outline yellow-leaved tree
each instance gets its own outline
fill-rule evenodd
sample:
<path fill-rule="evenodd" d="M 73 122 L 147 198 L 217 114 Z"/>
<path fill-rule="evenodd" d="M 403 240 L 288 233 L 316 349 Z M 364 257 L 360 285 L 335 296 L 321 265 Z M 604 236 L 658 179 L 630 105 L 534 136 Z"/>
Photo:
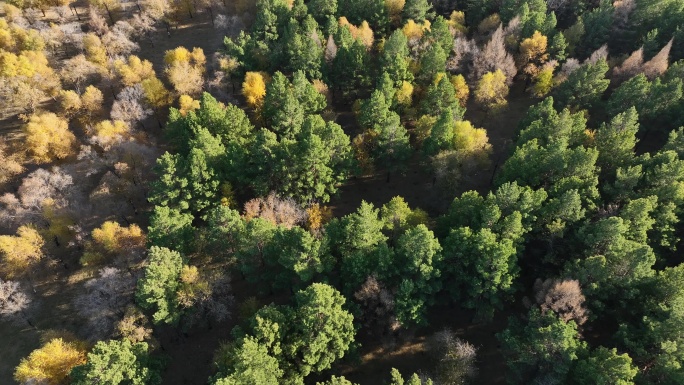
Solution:
<path fill-rule="evenodd" d="M 181 95 L 178 100 L 179 104 L 179 111 L 183 117 L 189 112 L 193 111 L 199 108 L 200 104 L 199 100 L 194 100 L 191 96 L 187 95 Z"/>
<path fill-rule="evenodd" d="M 537 74 L 534 78 L 534 83 L 532 87 L 532 91 L 534 95 L 541 98 L 550 92 L 553 87 L 553 81 L 554 65 L 545 65 Z"/>
<path fill-rule="evenodd" d="M 36 162 L 43 163 L 65 158 L 73 154 L 76 142 L 76 137 L 69 131 L 67 121 L 59 117 L 53 113 L 39 113 L 31 115 L 27 123 L 23 126 L 23 130 L 26 135 L 26 145 L 28 151 Z"/>
<path fill-rule="evenodd" d="M 147 79 L 154 78 L 156 75 L 151 62 L 147 60 L 142 60 L 138 57 L 134 55 L 130 55 L 127 61 L 120 59 L 115 60 L 113 64 L 115 74 L 116 74 L 119 81 L 123 86 L 132 86 L 142 82 Z"/>
<path fill-rule="evenodd" d="M 463 75 L 459 74 L 451 77 L 450 80 L 454 88 L 455 92 L 455 97 L 459 100 L 459 104 L 463 107 L 465 107 L 470 93 L 470 90 L 465 79 Z"/>
<path fill-rule="evenodd" d="M 40 348 L 35 350 L 27 357 L 22 360 L 15 370 L 14 379 L 20 383 L 24 384 L 33 383 L 37 384 L 60 385 L 67 384 L 70 371 L 76 366 L 86 363 L 86 350 L 84 344 L 77 342 L 65 342 L 61 337 L 50 341 Z"/>
<path fill-rule="evenodd" d="M 203 76 L 205 71 L 206 58 L 202 49 L 195 47 L 191 52 L 182 46 L 172 50 L 166 51 L 164 59 L 166 66 L 165 72 L 169 80 L 178 94 L 185 94 L 193 96 L 198 95 L 202 90 L 204 82 Z"/>
<path fill-rule="evenodd" d="M 387 10 L 390 19 L 394 25 L 398 25 L 401 20 L 401 16 L 403 9 L 405 5 L 405 0 L 385 0 L 385 7 Z"/>
<path fill-rule="evenodd" d="M 475 161 L 480 165 L 486 164 L 492 151 L 492 147 L 488 140 L 487 131 L 483 128 L 476 128 L 468 121 L 456 121 L 454 128 L 454 149 L 462 153 L 464 157 L 469 158 Z"/>
<path fill-rule="evenodd" d="M 429 21 L 427 20 L 420 24 L 415 22 L 415 21 L 411 19 L 406 22 L 406 24 L 402 27 L 402 31 L 406 37 L 409 41 L 409 42 L 421 39 L 425 31 L 429 31 L 431 26 Z"/>
<path fill-rule="evenodd" d="M 504 106 L 507 104 L 506 97 L 508 95 L 509 89 L 506 83 L 506 75 L 501 70 L 497 70 L 494 72 L 485 73 L 478 83 L 475 93 L 475 100 L 486 108 L 492 108 Z"/>
<path fill-rule="evenodd" d="M 266 94 L 266 84 L 267 80 L 264 74 L 259 72 L 247 72 L 242 87 L 242 92 L 249 106 L 257 111 L 260 111 L 263 104 L 263 101 Z"/>
<path fill-rule="evenodd" d="M 146 238 L 139 226 L 132 224 L 128 227 L 122 227 L 118 222 L 108 221 L 103 223 L 100 227 L 93 230 L 91 234 L 92 240 L 86 243 L 85 251 L 80 261 L 83 266 L 96 265 L 105 262 L 114 257 L 123 256 L 127 257 L 136 255 L 144 249 Z"/>
<path fill-rule="evenodd" d="M 532 78 L 536 76 L 548 59 L 547 46 L 548 40 L 546 36 L 542 35 L 539 31 L 535 31 L 535 33 L 529 38 L 524 39 L 519 46 L 520 53 L 518 57 L 518 66 L 528 77 Z"/>
<path fill-rule="evenodd" d="M 21 275 L 27 272 L 30 267 L 39 261 L 44 256 L 43 252 L 44 240 L 37 230 L 29 226 L 21 226 L 17 231 L 17 236 L 6 235 L 0 236 L 0 255 L 2 258 L 2 272 L 10 278 Z"/>
<path fill-rule="evenodd" d="M 344 16 L 339 18 L 339 25 L 342 27 L 347 27 L 350 31 L 352 35 L 355 39 L 360 39 L 364 45 L 368 48 L 372 47 L 374 40 L 373 32 L 369 25 L 367 21 L 363 21 L 359 27 L 352 25 Z"/>

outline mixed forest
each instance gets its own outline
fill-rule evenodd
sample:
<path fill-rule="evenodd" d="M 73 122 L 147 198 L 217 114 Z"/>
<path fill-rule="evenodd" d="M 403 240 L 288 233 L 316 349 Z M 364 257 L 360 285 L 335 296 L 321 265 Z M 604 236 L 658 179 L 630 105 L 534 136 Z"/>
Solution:
<path fill-rule="evenodd" d="M 684 1 L 678 0 L 2 0 L 0 10 L 0 384 L 45 385 L 270 385 L 456 384 L 684 385 L 684 263 L 681 259 L 684 207 Z"/>

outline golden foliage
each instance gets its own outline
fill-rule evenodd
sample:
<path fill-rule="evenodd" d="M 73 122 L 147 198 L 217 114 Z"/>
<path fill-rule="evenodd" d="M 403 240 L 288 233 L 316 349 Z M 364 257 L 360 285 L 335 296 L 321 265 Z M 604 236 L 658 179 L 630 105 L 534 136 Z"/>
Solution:
<path fill-rule="evenodd" d="M 462 11 L 458 11 L 454 10 L 451 14 L 447 22 L 452 31 L 456 35 L 463 35 L 467 34 L 467 28 L 465 25 L 465 13 Z"/>
<path fill-rule="evenodd" d="M 147 60 L 142 60 L 138 57 L 134 55 L 130 55 L 127 61 L 120 59 L 115 60 L 113 64 L 114 71 L 123 86 L 132 86 L 145 80 L 156 76 L 151 62 Z"/>
<path fill-rule="evenodd" d="M 478 32 L 482 35 L 486 35 L 494 31 L 498 28 L 501 23 L 500 17 L 498 13 L 494 13 L 489 16 L 480 22 L 478 26 Z"/>
<path fill-rule="evenodd" d="M 373 157 L 372 156 L 378 134 L 375 130 L 366 130 L 365 132 L 356 136 L 352 142 L 355 157 L 361 170 L 364 175 L 368 175 L 372 173 L 374 169 Z"/>
<path fill-rule="evenodd" d="M 232 186 L 229 182 L 225 182 L 220 185 L 221 200 L 221 205 L 224 206 L 233 208 L 237 207 L 237 201 L 234 190 Z"/>
<path fill-rule="evenodd" d="M 191 51 L 182 46 L 165 52 L 164 61 L 168 66 L 172 66 L 181 63 L 189 63 L 193 66 L 198 67 L 204 67 L 206 63 L 206 58 L 201 48 L 196 47 Z"/>
<path fill-rule="evenodd" d="M 172 103 L 173 97 L 160 80 L 156 76 L 151 78 L 145 79 L 142 83 L 143 90 L 147 103 L 154 108 L 162 108 Z"/>
<path fill-rule="evenodd" d="M 67 121 L 59 117 L 53 113 L 43 113 L 31 115 L 28 122 L 23 126 L 23 130 L 26 135 L 26 143 L 28 152 L 32 155 L 33 159 L 38 162 L 49 162 L 59 159 L 63 159 L 69 156 L 73 153 L 76 140 L 75 136 L 69 131 Z"/>
<path fill-rule="evenodd" d="M 465 107 L 470 93 L 470 90 L 465 79 L 463 75 L 460 74 L 451 76 L 450 81 L 453 86 L 455 91 L 455 95 L 459 102 L 462 107 Z"/>
<path fill-rule="evenodd" d="M 15 380 L 21 383 L 27 383 L 34 381 L 51 385 L 61 385 L 67 383 L 70 371 L 76 366 L 86 363 L 86 352 L 84 344 L 76 342 L 66 342 L 60 338 L 50 341 L 40 348 L 35 350 L 26 358 L 22 359 L 14 374 Z"/>
<path fill-rule="evenodd" d="M 545 66 L 542 70 L 538 72 L 534 79 L 534 84 L 532 88 L 532 91 L 535 96 L 540 98 L 544 96 L 550 92 L 553 86 L 553 80 L 554 66 Z"/>
<path fill-rule="evenodd" d="M 121 255 L 126 255 L 133 252 L 137 249 L 141 249 L 145 247 L 146 238 L 139 226 L 132 224 L 128 227 L 123 227 L 116 222 L 112 221 L 108 221 L 103 223 L 100 227 L 93 230 L 91 234 L 92 240 L 86 243 L 85 251 L 80 261 L 82 265 L 86 266 L 99 264 L 105 262 L 105 258 Z"/>
<path fill-rule="evenodd" d="M 317 92 L 325 96 L 328 103 L 329 105 L 332 101 L 332 96 L 329 89 L 328 85 L 323 81 L 318 79 L 314 79 L 312 83 Z"/>
<path fill-rule="evenodd" d="M 411 19 L 406 22 L 406 24 L 402 27 L 402 31 L 409 41 L 413 40 L 417 40 L 422 38 L 424 33 L 425 32 L 430 30 L 430 23 L 427 19 L 422 23 L 417 23 Z"/>
<path fill-rule="evenodd" d="M 195 100 L 191 97 L 187 95 L 181 95 L 178 100 L 179 104 L 179 110 L 182 116 L 185 116 L 188 112 L 193 111 L 199 108 L 200 104 L 199 100 Z"/>
<path fill-rule="evenodd" d="M 323 206 L 317 203 L 314 203 L 308 208 L 306 210 L 308 216 L 307 223 L 309 230 L 315 232 L 321 229 L 333 216 L 332 208 L 327 206 Z"/>
<path fill-rule="evenodd" d="M 95 87 L 91 85 L 89 85 L 81 96 L 82 107 L 86 116 L 88 117 L 88 120 L 94 115 L 98 113 L 102 110 L 104 97 L 102 91 Z"/>
<path fill-rule="evenodd" d="M 58 206 L 53 199 L 49 198 L 42 202 L 42 215 L 48 224 L 47 228 L 43 232 L 44 237 L 47 239 L 56 239 L 63 243 L 68 243 L 75 234 L 73 230 L 73 227 L 76 223 L 73 218 Z"/>
<path fill-rule="evenodd" d="M 416 141 L 420 145 L 430 136 L 432 127 L 436 124 L 437 118 L 431 115 L 423 115 L 417 120 L 414 132 Z"/>
<path fill-rule="evenodd" d="M 204 81 L 203 77 L 205 70 L 206 58 L 202 49 L 195 47 L 191 52 L 182 46 L 175 49 L 166 51 L 164 60 L 167 65 L 165 71 L 171 83 L 179 94 L 198 95 L 202 90 Z"/>
<path fill-rule="evenodd" d="M 543 65 L 548 59 L 548 54 L 546 53 L 548 40 L 546 36 L 542 35 L 539 31 L 535 31 L 532 37 L 523 40 L 521 43 L 519 48 L 520 52 L 518 59 L 518 64 L 522 69 L 524 73 L 531 77 L 535 77 L 541 69 Z"/>
<path fill-rule="evenodd" d="M 242 92 L 246 99 L 249 106 L 258 111 L 261 109 L 266 92 L 266 74 L 259 72 L 247 72 L 242 87 Z"/>
<path fill-rule="evenodd" d="M 409 82 L 403 80 L 401 87 L 396 91 L 395 96 L 398 105 L 406 107 L 410 107 L 412 103 L 412 98 L 414 90 L 413 85 Z"/>
<path fill-rule="evenodd" d="M 119 136 L 126 136 L 129 132 L 130 128 L 126 122 L 118 120 L 110 121 L 112 120 L 105 120 L 98 123 L 94 126 L 94 130 L 95 134 L 99 137 L 106 138 L 113 138 Z"/>
<path fill-rule="evenodd" d="M 124 316 L 121 321 L 117 325 L 117 335 L 128 340 L 132 343 L 136 343 L 150 340 L 152 337 L 152 331 L 147 318 L 140 309 L 133 305 L 129 305 L 126 309 Z M 157 342 L 153 340 L 150 342 Z"/>
<path fill-rule="evenodd" d="M 484 128 L 476 128 L 468 121 L 455 121 L 454 136 L 454 149 L 468 156 L 476 155 L 480 154 L 488 157 L 491 152 L 492 147 L 489 143 L 487 133 Z"/>
<path fill-rule="evenodd" d="M 405 0 L 385 0 L 385 7 L 391 20 L 393 24 L 398 24 L 401 20 L 401 14 L 405 5 Z"/>
<path fill-rule="evenodd" d="M 508 95 L 509 89 L 506 83 L 506 76 L 501 70 L 497 70 L 494 72 L 490 72 L 485 74 L 478 83 L 475 93 L 475 100 L 479 103 L 486 107 L 491 108 L 502 106 L 507 103 L 506 96 Z"/>
<path fill-rule="evenodd" d="M 77 114 L 80 110 L 82 106 L 81 99 L 79 95 L 75 91 L 71 90 L 61 90 L 59 93 L 58 98 L 60 106 L 60 110 L 64 112 L 65 115 L 69 116 Z"/>
<path fill-rule="evenodd" d="M 6 143 L 0 141 L 0 185 L 5 183 L 15 176 L 23 172 L 25 168 L 23 167 L 24 160 L 20 153 L 11 153 Z"/>
<path fill-rule="evenodd" d="M 369 25 L 367 21 L 364 20 L 359 27 L 352 25 L 344 16 L 339 18 L 339 25 L 342 27 L 347 27 L 350 31 L 352 35 L 355 39 L 360 39 L 363 44 L 368 48 L 372 47 L 374 40 L 373 32 Z"/>
<path fill-rule="evenodd" d="M 180 282 L 187 284 L 192 284 L 196 283 L 199 279 L 199 272 L 197 266 L 190 266 L 185 265 L 182 268 L 180 276 Z"/>
<path fill-rule="evenodd" d="M 83 42 L 85 53 L 87 60 L 98 65 L 103 66 L 107 63 L 107 57 L 106 50 L 99 37 L 93 33 L 87 33 L 83 38 Z"/>
<path fill-rule="evenodd" d="M 48 61 L 43 52 L 27 51 L 23 51 L 17 55 L 6 51 L 0 50 L 0 77 L 11 77 L 22 76 L 31 77 L 35 75 L 41 75 L 45 78 L 50 79 L 54 77 L 54 72 L 50 66 Z"/>
<path fill-rule="evenodd" d="M 32 227 L 28 226 L 21 226 L 17 231 L 17 236 L 0 236 L 0 254 L 2 257 L 2 271 L 9 277 L 13 277 L 26 272 L 29 267 L 39 261 L 43 256 L 43 251 L 44 241 L 38 231 Z"/>

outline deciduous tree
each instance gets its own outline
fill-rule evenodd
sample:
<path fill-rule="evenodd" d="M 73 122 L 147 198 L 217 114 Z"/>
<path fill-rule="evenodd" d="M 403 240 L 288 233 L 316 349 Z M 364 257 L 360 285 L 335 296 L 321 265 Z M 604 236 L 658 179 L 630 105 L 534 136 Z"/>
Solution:
<path fill-rule="evenodd" d="M 84 363 L 86 359 L 85 348 L 81 342 L 68 342 L 58 338 L 50 341 L 40 348 L 35 350 L 27 357 L 22 360 L 15 370 L 14 375 L 14 379 L 21 383 L 44 383 L 50 385 L 59 385 L 65 383 L 69 377 L 70 371 L 75 367 Z"/>
<path fill-rule="evenodd" d="M 27 123 L 22 127 L 26 135 L 26 144 L 29 152 L 35 161 L 40 163 L 49 162 L 59 159 L 63 159 L 73 154 L 75 145 L 77 141 L 75 136 L 68 128 L 68 124 L 66 120 L 58 117 L 53 113 L 32 114 Z"/>

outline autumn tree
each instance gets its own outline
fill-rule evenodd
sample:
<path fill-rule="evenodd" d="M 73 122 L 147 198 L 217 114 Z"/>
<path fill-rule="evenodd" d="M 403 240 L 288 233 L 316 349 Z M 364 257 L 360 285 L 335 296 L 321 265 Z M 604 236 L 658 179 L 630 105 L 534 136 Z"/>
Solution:
<path fill-rule="evenodd" d="M 529 38 L 525 39 L 521 42 L 519 47 L 520 53 L 518 57 L 518 65 L 527 76 L 531 78 L 537 76 L 544 64 L 548 60 L 547 47 L 547 37 L 543 35 L 538 31 L 537 31 Z"/>
<path fill-rule="evenodd" d="M 245 79 L 242 88 L 242 92 L 246 99 L 249 106 L 255 110 L 259 111 L 263 103 L 264 98 L 266 94 L 266 80 L 263 74 L 256 72 L 249 72 L 245 75 Z"/>
<path fill-rule="evenodd" d="M 35 161 L 41 163 L 53 161 L 57 159 L 63 159 L 73 154 L 74 148 L 77 141 L 74 135 L 68 128 L 68 124 L 66 120 L 58 117 L 52 113 L 32 114 L 28 121 L 22 128 L 26 135 L 26 144 L 29 152 Z"/>
<path fill-rule="evenodd" d="M 21 360 L 14 373 L 14 379 L 21 383 L 43 383 L 51 385 L 59 385 L 66 382 L 72 369 L 73 368 L 86 362 L 85 346 L 79 342 L 69 342 L 59 338 L 48 342 L 40 348 L 35 350 L 27 357 Z"/>
<path fill-rule="evenodd" d="M 507 52 L 504 40 L 503 27 L 500 25 L 484 48 L 475 55 L 473 59 L 473 69 L 471 73 L 473 82 L 480 80 L 485 74 L 500 71 L 504 77 L 506 85 L 510 85 L 517 72 L 514 58 Z"/>
<path fill-rule="evenodd" d="M 27 270 L 41 260 L 44 255 L 43 251 L 44 241 L 42 237 L 35 228 L 26 225 L 20 227 L 17 231 L 17 236 L 12 236 L 4 235 L 0 236 L 0 253 L 3 263 L 3 272 L 10 277 L 22 275 L 28 272 Z"/>
<path fill-rule="evenodd" d="M 477 373 L 476 360 L 477 348 L 471 344 L 459 338 L 449 329 L 444 329 L 433 334 L 428 340 L 428 346 L 429 352 L 437 361 L 437 370 L 436 379 L 442 383 L 463 384 L 475 377 Z"/>
<path fill-rule="evenodd" d="M 164 61 L 166 65 L 165 72 L 176 91 L 180 94 L 197 95 L 201 92 L 203 87 L 206 58 L 201 48 L 194 48 L 190 51 L 183 47 L 179 47 L 165 52 Z"/>
<path fill-rule="evenodd" d="M 114 330 L 115 325 L 124 314 L 127 305 L 133 302 L 133 294 L 135 286 L 135 278 L 128 273 L 112 267 L 107 267 L 99 271 L 99 276 L 85 282 L 85 291 L 77 296 L 73 301 L 78 314 L 88 321 L 89 335 L 95 339 L 108 338 Z"/>
<path fill-rule="evenodd" d="M 643 68 L 644 73 L 648 79 L 653 79 L 663 74 L 667 70 L 668 66 L 668 60 L 671 48 L 673 43 L 673 39 L 671 39 L 652 59 L 644 63 Z"/>
<path fill-rule="evenodd" d="M 146 80 L 157 77 L 151 63 L 147 60 L 141 60 L 138 56 L 132 55 L 125 60 L 121 59 L 116 59 L 112 64 L 116 76 L 118 81 L 122 86 L 127 87 L 133 86 Z"/>
<path fill-rule="evenodd" d="M 142 121 L 148 116 L 152 115 L 152 110 L 148 108 L 144 103 L 145 93 L 141 84 L 135 84 L 137 85 L 125 87 L 117 96 L 117 98 L 113 103 L 110 115 L 113 120 L 118 120 L 126 122 L 131 126 L 132 126 L 139 122 L 142 126 Z"/>
<path fill-rule="evenodd" d="M 22 288 L 19 282 L 13 281 L 4 281 L 0 278 L 0 316 L 7 320 L 16 319 L 19 315 L 26 317 L 26 312 L 30 306 L 32 301 L 28 294 Z"/>
<path fill-rule="evenodd" d="M 559 318 L 566 322 L 573 320 L 579 327 L 587 321 L 587 312 L 584 306 L 585 298 L 581 291 L 578 280 L 559 280 L 549 279 L 545 280 L 537 279 L 534 284 L 535 296 L 535 301 L 544 313 L 550 311 L 554 312 Z"/>
<path fill-rule="evenodd" d="M 484 74 L 478 83 L 475 92 L 475 100 L 486 108 L 490 109 L 505 106 L 507 103 L 506 99 L 509 89 L 506 83 L 506 77 L 501 70 L 496 70 L 496 72 L 491 72 Z"/>

